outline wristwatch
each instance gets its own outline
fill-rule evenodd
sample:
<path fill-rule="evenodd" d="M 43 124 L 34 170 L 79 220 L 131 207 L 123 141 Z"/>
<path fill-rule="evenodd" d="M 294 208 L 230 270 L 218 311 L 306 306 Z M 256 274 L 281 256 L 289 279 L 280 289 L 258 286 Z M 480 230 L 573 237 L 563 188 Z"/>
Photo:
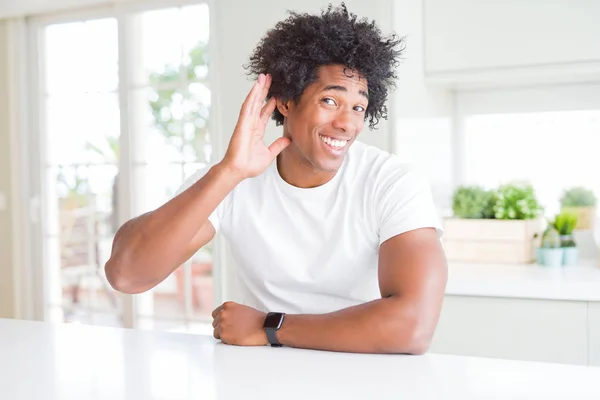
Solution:
<path fill-rule="evenodd" d="M 282 346 L 277 339 L 277 335 L 276 333 L 281 327 L 283 323 L 285 314 L 277 312 L 269 312 L 266 317 L 263 326 L 266 333 L 267 339 L 272 347 L 282 347 Z"/>

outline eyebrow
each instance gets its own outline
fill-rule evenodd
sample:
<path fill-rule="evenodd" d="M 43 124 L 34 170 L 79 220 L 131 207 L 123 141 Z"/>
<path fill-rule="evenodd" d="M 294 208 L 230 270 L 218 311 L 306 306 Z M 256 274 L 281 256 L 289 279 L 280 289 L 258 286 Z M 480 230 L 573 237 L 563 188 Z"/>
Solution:
<path fill-rule="evenodd" d="M 331 90 L 346 92 L 348 92 L 347 88 L 343 86 L 337 85 L 328 85 L 321 91 L 323 92 Z M 369 99 L 368 92 L 361 90 L 358 93 L 367 99 L 368 101 Z"/>

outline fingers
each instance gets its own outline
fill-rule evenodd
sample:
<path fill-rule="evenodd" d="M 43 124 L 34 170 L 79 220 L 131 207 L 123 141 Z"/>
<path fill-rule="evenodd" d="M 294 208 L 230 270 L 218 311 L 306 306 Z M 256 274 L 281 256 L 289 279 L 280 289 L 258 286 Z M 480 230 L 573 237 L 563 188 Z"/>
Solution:
<path fill-rule="evenodd" d="M 250 91 L 247 96 L 242 105 L 240 112 L 240 117 L 249 114 L 251 107 L 253 103 L 254 94 L 257 90 L 258 84 L 256 81 L 255 83 Z"/>
<path fill-rule="evenodd" d="M 219 312 L 221 311 L 222 307 L 221 305 L 220 307 L 219 307 L 213 311 L 213 320 L 212 325 L 214 329 L 213 330 L 213 335 L 215 339 L 220 339 L 220 329 L 219 325 L 220 317 Z"/>
<path fill-rule="evenodd" d="M 213 319 L 217 317 L 217 316 L 224 308 L 234 306 L 235 304 L 234 302 L 230 301 L 226 301 L 215 309 L 211 314 Z"/>
<path fill-rule="evenodd" d="M 215 309 L 212 313 L 212 317 L 213 319 L 217 317 L 218 313 L 222 310 L 223 306 L 223 304 L 221 305 Z"/>
<path fill-rule="evenodd" d="M 272 80 L 272 78 L 270 75 L 266 75 L 260 74 L 258 79 L 260 90 L 252 106 L 251 115 L 259 115 L 260 111 L 263 107 L 266 97 L 267 97 Z"/>
<path fill-rule="evenodd" d="M 251 115 L 253 108 L 258 96 L 259 96 L 262 89 L 263 84 L 264 80 L 264 75 L 260 74 L 258 78 L 254 85 L 247 96 L 242 106 L 240 114 L 243 115 Z"/>
<path fill-rule="evenodd" d="M 291 143 L 290 139 L 286 137 L 281 137 L 276 140 L 269 146 L 269 150 L 273 159 Z"/>
<path fill-rule="evenodd" d="M 272 97 L 264 106 L 261 111 L 260 118 L 262 127 L 266 127 L 267 124 L 276 107 L 276 100 Z"/>

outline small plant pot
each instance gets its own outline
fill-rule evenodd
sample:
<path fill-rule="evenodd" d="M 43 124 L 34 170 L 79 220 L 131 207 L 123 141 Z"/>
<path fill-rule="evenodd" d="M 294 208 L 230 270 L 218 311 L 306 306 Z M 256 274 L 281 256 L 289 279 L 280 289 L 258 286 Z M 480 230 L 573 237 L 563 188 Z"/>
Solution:
<path fill-rule="evenodd" d="M 540 247 L 536 248 L 536 258 L 537 264 L 542 265 L 544 265 L 544 260 L 543 256 L 544 256 L 543 248 L 538 248 Z"/>
<path fill-rule="evenodd" d="M 578 248 L 576 247 L 565 247 L 567 248 L 563 248 L 563 265 L 567 266 L 576 264 L 576 263 L 578 259 Z"/>
<path fill-rule="evenodd" d="M 571 234 L 569 235 L 562 235 L 560 236 L 561 246 L 563 248 L 567 248 L 574 247 L 576 246 L 573 235 Z"/>
<path fill-rule="evenodd" d="M 541 265 L 551 267 L 559 267 L 563 265 L 564 252 L 564 248 L 540 248 L 538 254 L 539 259 L 541 259 L 541 263 L 540 261 L 537 262 Z"/>

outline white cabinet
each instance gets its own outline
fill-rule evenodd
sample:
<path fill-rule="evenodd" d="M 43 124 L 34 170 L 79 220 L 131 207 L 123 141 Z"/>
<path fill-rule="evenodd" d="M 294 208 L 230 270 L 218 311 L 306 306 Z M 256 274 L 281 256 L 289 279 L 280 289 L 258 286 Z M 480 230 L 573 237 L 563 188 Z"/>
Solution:
<path fill-rule="evenodd" d="M 430 351 L 434 353 L 439 353 L 511 359 L 576 364 L 586 365 L 587 339 L 587 303 L 583 302 L 459 296 L 446 296 L 441 316 Z M 597 327 L 600 336 L 600 323 Z M 600 307 L 597 311 L 600 319 Z M 600 361 L 600 353 L 596 354 Z"/>
<path fill-rule="evenodd" d="M 425 9 L 425 47 L 428 72 L 489 68 L 500 68 L 546 64 L 576 63 L 590 61 L 600 61 L 600 2 L 587 0 L 561 0 L 549 2 L 544 0 L 512 1 L 482 0 L 424 0 Z"/>
<path fill-rule="evenodd" d="M 553 82 L 576 82 L 600 77 L 600 2 L 589 0 L 558 0 L 549 2 L 545 0 L 511 1 L 483 0 L 424 0 L 424 33 L 425 73 L 431 83 L 467 82 L 488 83 L 507 83 L 536 81 Z"/>
<path fill-rule="evenodd" d="M 589 353 L 589 365 L 600 366 L 600 303 L 589 303 L 588 317 Z"/>

